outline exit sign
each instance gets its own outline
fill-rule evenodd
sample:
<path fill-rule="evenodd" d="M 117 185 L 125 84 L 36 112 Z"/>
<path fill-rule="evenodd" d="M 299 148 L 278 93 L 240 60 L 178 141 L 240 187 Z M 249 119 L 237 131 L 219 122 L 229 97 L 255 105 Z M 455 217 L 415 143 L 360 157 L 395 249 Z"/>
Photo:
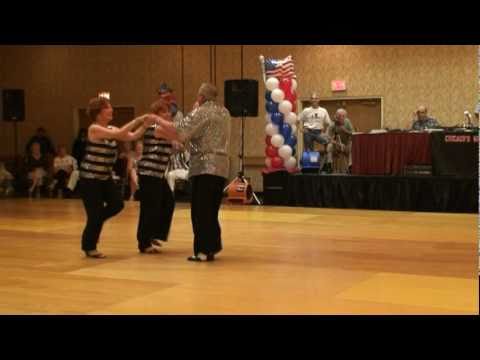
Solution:
<path fill-rule="evenodd" d="M 331 83 L 331 90 L 334 91 L 345 91 L 346 89 L 346 84 L 345 80 L 333 80 Z"/>

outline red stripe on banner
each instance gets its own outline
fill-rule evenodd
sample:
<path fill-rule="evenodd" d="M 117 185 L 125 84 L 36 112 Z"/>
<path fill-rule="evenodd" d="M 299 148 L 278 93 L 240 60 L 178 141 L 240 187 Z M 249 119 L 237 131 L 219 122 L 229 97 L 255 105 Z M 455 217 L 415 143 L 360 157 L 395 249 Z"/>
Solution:
<path fill-rule="evenodd" d="M 266 75 L 269 77 L 295 77 L 293 60 L 289 57 L 282 63 L 277 64 L 275 68 L 270 70 L 266 70 Z"/>

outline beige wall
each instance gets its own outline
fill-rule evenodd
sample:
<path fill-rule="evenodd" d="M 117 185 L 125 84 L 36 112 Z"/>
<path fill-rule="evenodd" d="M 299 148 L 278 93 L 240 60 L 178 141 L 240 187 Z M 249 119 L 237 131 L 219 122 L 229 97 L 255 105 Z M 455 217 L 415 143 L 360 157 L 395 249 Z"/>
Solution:
<path fill-rule="evenodd" d="M 72 143 L 74 136 L 73 114 L 76 107 L 84 107 L 89 98 L 105 88 L 111 92 L 113 103 L 120 106 L 129 105 L 135 106 L 137 114 L 147 110 L 156 87 L 164 80 L 174 88 L 181 107 L 191 108 L 199 85 L 204 81 L 215 79 L 223 102 L 223 81 L 240 77 L 240 45 L 230 46 L 216 46 L 215 53 L 207 46 L 152 46 L 0 46 L 0 88 L 25 88 L 27 121 L 19 124 L 19 146 L 21 151 L 30 136 L 39 125 L 45 126 L 56 143 Z M 268 57 L 282 58 L 290 54 L 294 56 L 300 97 L 306 97 L 315 90 L 323 97 L 331 97 L 330 80 L 346 79 L 348 89 L 344 96 L 382 96 L 384 100 L 384 125 L 393 128 L 405 126 L 417 105 L 421 103 L 428 105 L 431 114 L 447 126 L 461 122 L 464 109 L 473 110 L 478 95 L 478 47 L 472 46 L 244 46 L 244 77 L 262 80 L 257 56 L 262 54 Z M 259 119 L 246 118 L 246 156 L 264 156 L 264 84 L 260 82 Z M 13 125 L 0 121 L 0 156 L 13 153 Z M 232 140 L 230 148 L 232 157 L 232 177 L 238 171 L 240 120 L 235 118 L 232 122 Z M 252 176 L 255 188 L 261 191 L 261 176 L 258 169 L 247 170 L 247 175 Z"/>

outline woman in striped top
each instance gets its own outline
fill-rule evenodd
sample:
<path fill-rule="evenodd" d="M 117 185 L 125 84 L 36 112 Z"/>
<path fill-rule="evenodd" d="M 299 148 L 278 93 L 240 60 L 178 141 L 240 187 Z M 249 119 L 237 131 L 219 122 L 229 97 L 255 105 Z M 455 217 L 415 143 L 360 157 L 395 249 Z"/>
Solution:
<path fill-rule="evenodd" d="M 165 173 L 168 166 L 170 156 L 172 152 L 172 146 L 171 142 L 162 138 L 157 134 L 155 124 L 147 129 L 144 135 L 142 158 L 137 162 L 137 172 L 139 180 L 139 189 L 140 211 L 137 232 L 138 248 L 141 253 L 154 254 L 160 251 L 153 245 L 161 246 L 161 241 L 167 242 L 172 220 L 175 203 L 173 194 L 165 177 Z M 169 105 L 167 101 L 160 99 L 152 104 L 151 109 L 153 113 L 160 116 L 168 121 L 172 121 L 172 115 L 169 110 Z"/>
<path fill-rule="evenodd" d="M 80 167 L 80 191 L 87 216 L 87 223 L 82 235 L 82 249 L 88 257 L 104 259 L 105 255 L 97 251 L 97 244 L 104 222 L 120 212 L 124 206 L 120 191 L 116 188 L 112 179 L 112 169 L 116 159 L 117 151 L 117 141 L 133 141 L 142 136 L 146 129 L 152 122 L 146 114 L 137 118 L 120 128 L 107 125 L 112 120 L 113 110 L 108 98 L 97 97 L 90 100 L 87 111 L 88 116 L 93 122 L 88 129 L 86 152 Z M 138 128 L 132 133 L 133 128 Z"/>
<path fill-rule="evenodd" d="M 215 255 L 222 250 L 221 226 L 218 217 L 223 195 L 223 191 L 229 172 L 229 163 L 228 150 L 230 135 L 230 115 L 227 109 L 217 102 L 217 89 L 213 84 L 205 83 L 199 87 L 197 102 L 198 107 L 179 122 L 172 123 L 161 118 L 163 116 L 151 115 L 157 122 L 156 131 L 158 135 L 173 141 L 178 141 L 187 144 L 191 155 L 189 171 L 189 178 L 192 184 L 191 211 L 192 224 L 194 235 L 193 256 L 189 257 L 188 261 L 215 261 Z"/>

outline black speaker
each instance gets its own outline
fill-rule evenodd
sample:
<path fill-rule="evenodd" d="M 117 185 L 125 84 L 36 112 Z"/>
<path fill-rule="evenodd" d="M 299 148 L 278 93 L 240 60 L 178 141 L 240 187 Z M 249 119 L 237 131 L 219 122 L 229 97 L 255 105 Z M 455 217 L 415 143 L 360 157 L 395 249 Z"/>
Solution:
<path fill-rule="evenodd" d="M 225 99 L 225 106 L 229 111 L 232 117 L 254 117 L 258 116 L 258 80 L 243 79 L 241 80 L 226 80 L 224 89 Z"/>
<path fill-rule="evenodd" d="M 25 120 L 25 107 L 24 90 L 18 89 L 3 89 L 1 92 L 2 97 L 1 102 L 2 108 L 1 114 L 4 121 L 12 121 L 12 122 Z"/>

